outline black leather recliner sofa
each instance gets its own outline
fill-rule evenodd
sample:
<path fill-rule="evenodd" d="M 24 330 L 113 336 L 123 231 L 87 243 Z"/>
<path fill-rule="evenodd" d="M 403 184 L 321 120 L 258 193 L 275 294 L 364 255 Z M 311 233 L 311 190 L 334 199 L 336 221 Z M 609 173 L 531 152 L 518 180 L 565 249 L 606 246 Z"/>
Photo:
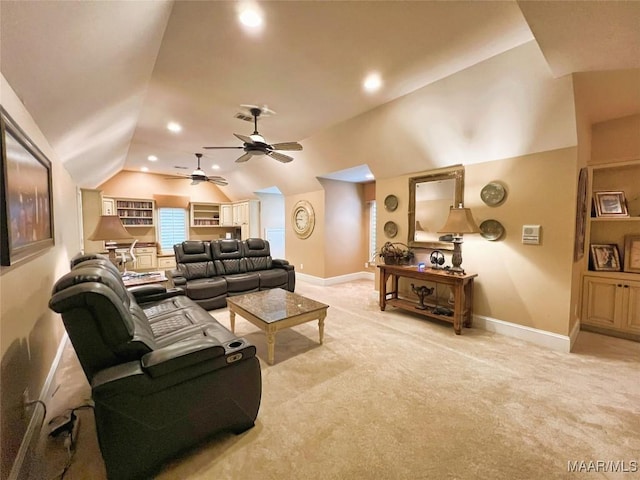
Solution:
<path fill-rule="evenodd" d="M 271 259 L 269 241 L 258 238 L 253 238 L 243 241 L 232 239 L 224 239 L 208 241 L 187 241 L 174 245 L 177 269 L 168 272 L 175 286 L 183 289 L 188 297 L 207 310 L 226 307 L 226 297 L 239 294 L 274 288 L 282 288 L 293 292 L 295 288 L 295 271 L 293 265 L 282 259 Z"/>
<path fill-rule="evenodd" d="M 61 314 L 66 329 L 91 388 L 99 443 L 109 479 L 129 479 L 147 477 L 178 453 L 223 430 L 240 433 L 254 426 L 261 399 L 261 369 L 252 344 L 232 333 L 178 289 L 167 290 L 158 285 L 125 288 L 117 268 L 105 257 L 89 258 L 80 255 L 72 261 L 72 270 L 56 282 L 49 304 L 51 309 Z"/>

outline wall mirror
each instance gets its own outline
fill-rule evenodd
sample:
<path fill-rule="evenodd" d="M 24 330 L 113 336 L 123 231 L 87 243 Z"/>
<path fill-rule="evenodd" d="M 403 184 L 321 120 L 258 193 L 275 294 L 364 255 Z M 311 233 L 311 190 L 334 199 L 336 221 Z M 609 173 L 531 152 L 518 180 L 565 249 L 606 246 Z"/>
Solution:
<path fill-rule="evenodd" d="M 435 170 L 420 176 L 409 178 L 409 207 L 408 211 L 409 223 L 408 246 L 422 248 L 433 248 L 449 250 L 453 249 L 453 243 L 439 241 L 440 236 L 437 232 L 446 222 L 450 207 L 463 204 L 464 184 L 464 167 L 460 165 Z"/>

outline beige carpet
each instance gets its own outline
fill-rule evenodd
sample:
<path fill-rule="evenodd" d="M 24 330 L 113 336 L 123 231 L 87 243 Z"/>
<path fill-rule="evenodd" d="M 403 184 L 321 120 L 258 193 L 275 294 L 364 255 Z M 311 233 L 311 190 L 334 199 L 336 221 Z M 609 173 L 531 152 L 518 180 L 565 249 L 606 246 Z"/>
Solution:
<path fill-rule="evenodd" d="M 640 469 L 637 473 L 569 472 L 567 462 L 611 461 L 628 470 L 640 459 L 640 343 L 582 332 L 572 354 L 556 353 L 521 341 L 475 329 L 465 329 L 462 336 L 454 335 L 451 325 L 392 310 L 380 313 L 372 281 L 360 281 L 323 288 L 298 281 L 297 292 L 329 304 L 324 345 L 319 346 L 316 321 L 277 334 L 275 366 L 262 361 L 263 398 L 255 428 L 239 436 L 223 434 L 165 466 L 157 479 L 517 479 L 640 479 Z M 96 441 L 91 410 L 80 411 L 81 420 L 77 448 L 65 479 L 102 479 L 106 477 Z M 61 386 L 52 403 L 50 416 L 82 403 L 90 390 L 69 347 L 57 376 Z M 53 478 L 61 471 L 67 457 L 62 446 L 44 436 L 40 447 L 42 478 Z M 266 358 L 265 334 L 238 317 L 236 331 L 256 344 L 261 360 Z M 227 309 L 211 313 L 228 327 Z"/>

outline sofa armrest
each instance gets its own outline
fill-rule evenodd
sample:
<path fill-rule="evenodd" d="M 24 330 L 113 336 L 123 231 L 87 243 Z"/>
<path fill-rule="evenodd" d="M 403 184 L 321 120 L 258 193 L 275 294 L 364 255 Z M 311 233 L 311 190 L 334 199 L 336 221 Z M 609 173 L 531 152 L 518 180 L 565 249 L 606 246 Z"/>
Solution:
<path fill-rule="evenodd" d="M 167 275 L 172 281 L 174 286 L 178 287 L 183 286 L 185 286 L 188 280 L 184 277 L 179 269 L 174 269 L 172 270 L 167 271 Z"/>
<path fill-rule="evenodd" d="M 149 285 L 144 285 L 132 287 L 128 289 L 132 294 L 136 300 L 138 304 L 161 300 L 174 297 L 180 295 L 184 295 L 184 290 L 181 288 L 170 288 L 168 289 L 162 285 L 156 284 L 151 284 Z"/>
<path fill-rule="evenodd" d="M 272 262 L 273 267 L 280 268 L 284 269 L 289 271 L 294 270 L 294 266 L 290 264 L 287 260 L 281 259 L 273 259 Z"/>
<path fill-rule="evenodd" d="M 183 368 L 192 366 L 225 355 L 225 349 L 223 345 L 215 339 L 208 337 L 197 338 L 197 339 L 181 341 L 146 354 L 141 358 L 141 368 L 152 377 L 159 377 Z"/>

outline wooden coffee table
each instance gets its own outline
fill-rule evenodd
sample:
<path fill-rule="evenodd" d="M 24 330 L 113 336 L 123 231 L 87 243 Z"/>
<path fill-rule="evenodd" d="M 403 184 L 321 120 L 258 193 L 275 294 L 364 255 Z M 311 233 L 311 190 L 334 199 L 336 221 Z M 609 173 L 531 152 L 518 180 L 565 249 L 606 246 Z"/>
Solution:
<path fill-rule="evenodd" d="M 327 311 L 328 305 L 316 301 L 288 291 L 283 289 L 271 289 L 247 294 L 227 297 L 227 304 L 230 314 L 230 321 L 231 331 L 235 333 L 235 317 L 236 313 L 267 333 L 268 363 L 274 364 L 275 336 L 277 331 L 317 319 L 319 328 L 319 343 L 323 344 L 324 322 Z"/>

